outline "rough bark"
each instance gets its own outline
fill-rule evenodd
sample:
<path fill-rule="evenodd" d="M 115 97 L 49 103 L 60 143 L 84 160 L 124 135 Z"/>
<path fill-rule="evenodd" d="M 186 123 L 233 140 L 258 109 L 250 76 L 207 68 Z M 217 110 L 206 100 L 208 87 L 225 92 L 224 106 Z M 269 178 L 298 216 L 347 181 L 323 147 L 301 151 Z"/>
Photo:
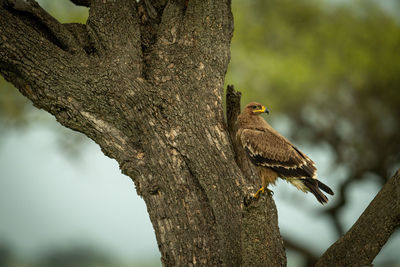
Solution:
<path fill-rule="evenodd" d="M 268 195 L 256 204 L 243 205 L 245 200 L 254 187 L 255 179 L 239 168 L 236 162 L 232 143 L 224 122 L 222 106 L 223 83 L 230 55 L 229 49 L 233 28 L 233 21 L 229 1 L 180 0 L 172 1 L 130 1 L 72 0 L 77 4 L 91 7 L 87 24 L 62 24 L 53 18 L 33 0 L 0 0 L 0 73 L 36 106 L 53 114 L 62 125 L 83 133 L 95 141 L 106 155 L 117 160 L 123 173 L 132 178 L 138 193 L 145 200 L 165 266 L 269 266 L 278 266 L 286 263 L 283 245 L 278 229 L 276 207 Z"/>
<path fill-rule="evenodd" d="M 372 262 L 383 246 L 395 230 L 400 224 L 400 170 L 398 170 L 394 176 L 388 181 L 349 231 L 331 246 L 322 256 L 315 266 L 371 266 Z"/>

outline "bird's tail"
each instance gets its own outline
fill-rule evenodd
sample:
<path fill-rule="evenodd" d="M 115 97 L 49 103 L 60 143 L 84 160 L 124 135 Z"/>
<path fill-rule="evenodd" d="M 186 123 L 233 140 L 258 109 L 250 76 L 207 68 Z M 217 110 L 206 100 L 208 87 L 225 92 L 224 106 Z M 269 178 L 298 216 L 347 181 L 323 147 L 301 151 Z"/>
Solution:
<path fill-rule="evenodd" d="M 325 192 L 331 195 L 334 195 L 334 193 L 332 189 L 328 186 L 320 181 L 316 179 L 315 179 L 317 182 L 318 183 L 318 187 L 324 191 Z"/>
<path fill-rule="evenodd" d="M 320 189 L 329 194 L 333 195 L 334 193 L 327 185 L 316 179 L 310 178 L 304 178 L 306 179 L 302 179 L 302 180 L 304 184 L 309 190 L 317 199 L 321 204 L 324 204 L 328 202 L 328 198 L 322 193 Z"/>

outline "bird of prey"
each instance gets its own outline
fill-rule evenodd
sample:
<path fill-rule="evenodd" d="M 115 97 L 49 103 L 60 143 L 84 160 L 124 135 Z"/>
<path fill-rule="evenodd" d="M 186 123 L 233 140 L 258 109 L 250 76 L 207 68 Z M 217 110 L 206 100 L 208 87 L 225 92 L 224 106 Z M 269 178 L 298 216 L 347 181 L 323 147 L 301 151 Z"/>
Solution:
<path fill-rule="evenodd" d="M 322 190 L 329 194 L 334 195 L 333 191 L 326 185 L 317 179 L 317 170 L 313 161 L 306 155 L 297 148 L 287 139 L 275 130 L 259 115 L 263 113 L 269 113 L 265 106 L 256 102 L 252 102 L 246 105 L 246 106 L 237 119 L 236 126 L 236 137 L 239 144 L 243 147 L 252 163 L 256 165 L 260 172 L 261 182 L 261 187 L 253 197 L 258 199 L 260 193 L 264 191 L 269 184 L 275 184 L 276 179 L 279 177 L 294 185 L 298 189 L 306 193 L 311 192 L 321 204 L 328 202 L 327 197 L 320 191 Z"/>

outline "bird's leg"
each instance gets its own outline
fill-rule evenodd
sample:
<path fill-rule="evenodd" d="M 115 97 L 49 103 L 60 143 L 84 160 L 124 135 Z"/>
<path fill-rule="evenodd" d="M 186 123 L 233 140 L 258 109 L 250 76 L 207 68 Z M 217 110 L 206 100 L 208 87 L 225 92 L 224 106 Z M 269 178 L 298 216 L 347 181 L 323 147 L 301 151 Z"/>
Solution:
<path fill-rule="evenodd" d="M 259 199 L 259 197 L 260 193 L 264 193 L 265 189 L 267 185 L 266 179 L 265 178 L 261 170 L 260 170 L 261 186 L 261 188 L 255 193 L 253 197 L 257 200 Z"/>
<path fill-rule="evenodd" d="M 265 187 L 261 187 L 254 195 L 253 197 L 257 200 L 259 199 L 259 197 L 260 193 L 264 193 Z"/>
<path fill-rule="evenodd" d="M 264 192 L 267 191 L 268 195 L 273 196 L 274 192 L 273 191 L 268 189 L 267 187 L 270 182 L 269 181 L 267 177 L 263 175 L 261 175 L 261 184 L 262 184 L 260 189 L 255 193 L 253 197 L 257 200 L 259 199 L 259 195 Z M 276 177 L 275 178 L 276 180 Z"/>
<path fill-rule="evenodd" d="M 253 199 L 254 197 L 257 201 L 259 198 L 260 194 L 265 192 L 266 190 L 269 196 L 273 196 L 274 194 L 274 192 L 266 187 L 262 187 L 253 195 Z"/>

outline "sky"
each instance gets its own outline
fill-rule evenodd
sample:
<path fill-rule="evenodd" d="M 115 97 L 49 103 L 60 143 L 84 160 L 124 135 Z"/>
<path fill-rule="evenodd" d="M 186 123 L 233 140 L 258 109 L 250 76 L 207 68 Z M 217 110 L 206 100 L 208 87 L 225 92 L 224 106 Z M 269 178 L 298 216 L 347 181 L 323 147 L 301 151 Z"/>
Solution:
<path fill-rule="evenodd" d="M 2 139 L 0 150 L 0 242 L 7 242 L 23 257 L 31 258 L 55 246 L 67 246 L 77 244 L 92 245 L 106 251 L 125 261 L 153 259 L 160 256 L 153 231 L 144 202 L 136 193 L 134 184 L 131 179 L 121 173 L 116 162 L 102 154 L 98 145 L 88 139 L 77 146 L 82 148 L 79 154 L 65 154 L 58 142 L 60 132 L 53 128 L 61 127 L 56 121 L 48 118 L 54 125 L 39 123 L 30 127 L 26 131 L 10 130 Z M 65 138 L 72 137 L 70 132 Z"/>

